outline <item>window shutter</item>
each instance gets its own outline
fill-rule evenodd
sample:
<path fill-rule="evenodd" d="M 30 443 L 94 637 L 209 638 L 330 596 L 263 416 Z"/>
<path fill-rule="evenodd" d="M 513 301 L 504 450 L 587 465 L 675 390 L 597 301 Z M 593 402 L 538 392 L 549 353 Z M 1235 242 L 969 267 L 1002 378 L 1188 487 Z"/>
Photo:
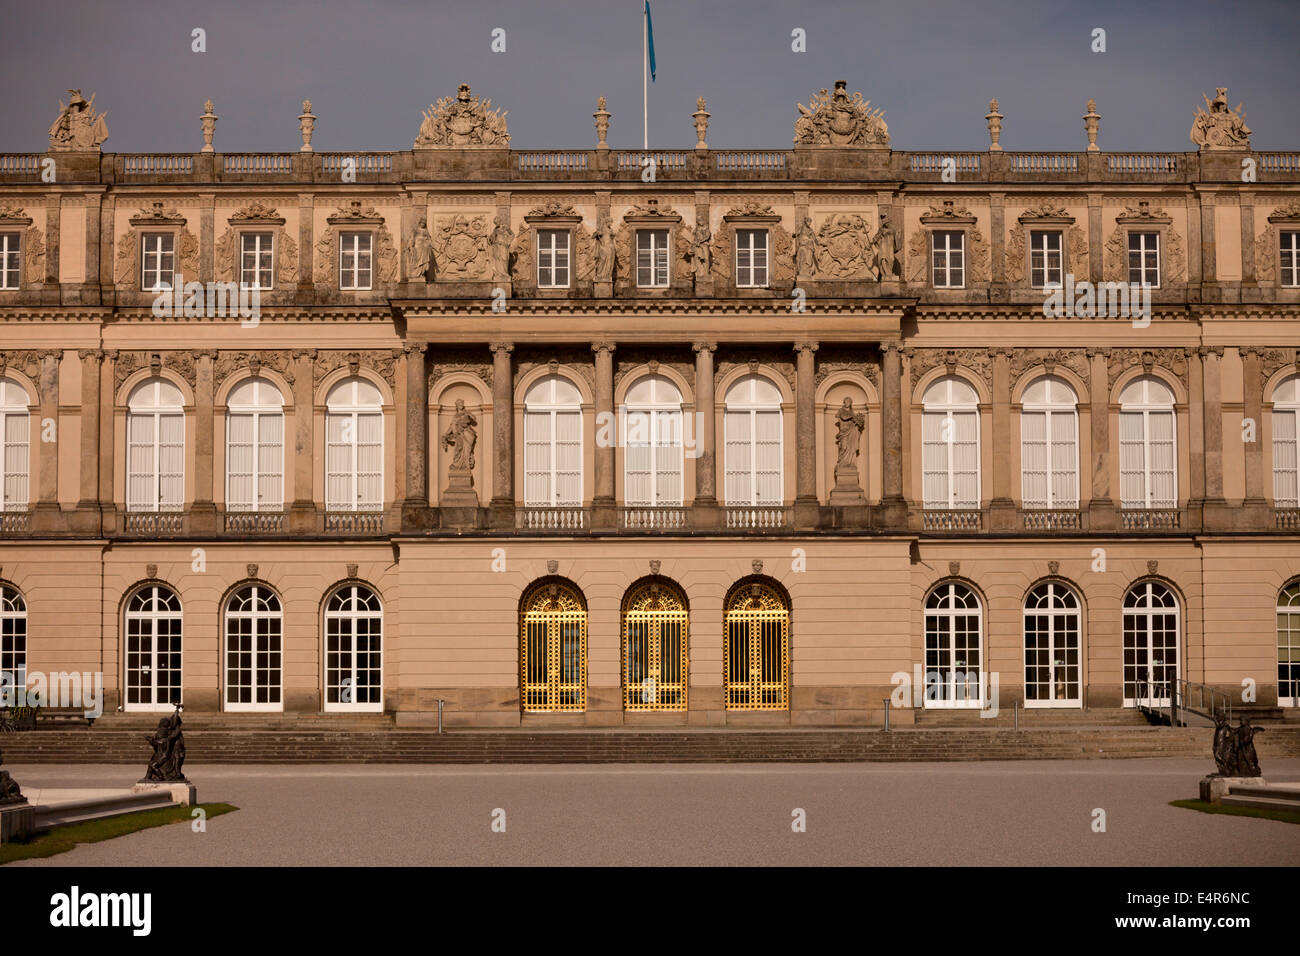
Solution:
<path fill-rule="evenodd" d="M 257 509 L 253 485 L 254 455 L 254 415 L 246 413 L 230 413 L 227 418 L 227 508 L 232 511 L 247 511 Z"/>
<path fill-rule="evenodd" d="M 184 416 L 177 414 L 161 414 L 159 420 L 159 510 L 181 510 L 184 498 Z"/>
<path fill-rule="evenodd" d="M 1297 412 L 1290 410 L 1282 412 L 1273 412 L 1272 418 L 1275 507 L 1284 508 L 1300 507 L 1300 488 L 1298 484 Z"/>
<path fill-rule="evenodd" d="M 1120 412 L 1120 480 L 1121 506 L 1125 508 L 1146 508 L 1146 467 L 1143 437 L 1144 425 L 1142 412 Z"/>
<path fill-rule="evenodd" d="M 283 440 L 284 416 L 280 413 L 259 414 L 258 457 L 258 484 L 256 505 L 261 510 L 277 511 L 283 508 Z"/>
<path fill-rule="evenodd" d="M 128 511 L 153 510 L 155 505 L 154 416 L 150 414 L 129 414 L 127 421 L 127 507 Z"/>
<path fill-rule="evenodd" d="M 10 414 L 4 416 L 4 453 L 3 457 L 4 477 L 3 500 L 0 504 L 0 510 L 25 510 L 29 502 L 29 440 L 30 416 L 26 414 Z"/>

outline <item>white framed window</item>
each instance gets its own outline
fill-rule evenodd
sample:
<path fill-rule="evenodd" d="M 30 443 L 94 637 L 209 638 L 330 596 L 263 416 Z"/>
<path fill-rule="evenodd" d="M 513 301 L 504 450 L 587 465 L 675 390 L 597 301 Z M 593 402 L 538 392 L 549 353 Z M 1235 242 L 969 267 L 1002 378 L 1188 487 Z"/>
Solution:
<path fill-rule="evenodd" d="M 241 260 L 240 271 L 241 285 L 245 288 L 265 291 L 273 289 L 273 250 L 274 240 L 273 233 L 267 232 L 241 233 Z"/>
<path fill-rule="evenodd" d="M 1280 281 L 1282 286 L 1291 288 L 1300 287 L 1300 231 L 1279 231 L 1280 257 Z"/>
<path fill-rule="evenodd" d="M 384 497 L 383 449 L 384 427 L 381 392 L 374 384 L 360 377 L 353 377 L 341 381 L 332 388 L 326 398 L 326 507 L 328 511 L 353 512 L 382 510 Z"/>
<path fill-rule="evenodd" d="M 1167 586 L 1158 581 L 1143 581 L 1135 585 L 1124 595 L 1122 616 L 1123 644 L 1123 706 L 1136 706 L 1139 701 L 1156 707 L 1169 706 L 1171 689 L 1179 674 L 1178 653 L 1180 626 L 1180 606 L 1177 598 Z"/>
<path fill-rule="evenodd" d="M 324 614 L 325 647 L 324 662 L 325 711 L 350 711 L 383 712 L 382 676 L 383 610 L 379 596 L 367 586 L 354 584 L 341 587 L 328 598 Z"/>
<path fill-rule="evenodd" d="M 982 670 L 982 605 L 976 593 L 961 582 L 946 582 L 938 585 L 928 595 L 925 605 L 925 685 L 924 706 L 928 708 L 949 709 L 981 708 L 984 696 L 984 682 Z"/>
<path fill-rule="evenodd" d="M 21 286 L 21 267 L 22 263 L 21 246 L 21 233 L 13 232 L 0 232 L 0 290 L 18 290 Z"/>
<path fill-rule="evenodd" d="M 1279 592 L 1276 609 L 1277 615 L 1278 686 L 1279 706 L 1290 707 L 1300 706 L 1300 581 L 1293 581 Z"/>
<path fill-rule="evenodd" d="M 141 266 L 142 270 L 141 287 L 143 291 L 158 292 L 172 288 L 174 280 L 174 233 L 146 233 L 141 236 Z"/>
<path fill-rule="evenodd" d="M 683 468 L 682 395 L 672 380 L 652 373 L 637 380 L 628 391 L 624 404 L 624 501 L 628 507 L 682 506 L 683 502 Z"/>
<path fill-rule="evenodd" d="M 1300 475 L 1298 471 L 1300 432 L 1300 376 L 1291 376 L 1280 382 L 1273 392 L 1272 429 L 1274 505 L 1279 508 L 1300 508 Z"/>
<path fill-rule="evenodd" d="M 1077 396 L 1069 384 L 1059 377 L 1049 375 L 1038 378 L 1026 389 L 1022 399 L 1021 422 L 1022 437 L 1021 460 L 1023 506 L 1028 509 L 1076 509 L 1079 504 Z"/>
<path fill-rule="evenodd" d="M 980 434 L 977 392 L 969 383 L 955 376 L 945 376 L 932 383 L 923 394 L 922 436 L 923 504 L 926 509 L 977 509 L 980 505 Z"/>
<path fill-rule="evenodd" d="M 0 689 L 8 693 L 10 688 L 25 688 L 27 684 L 27 609 L 22 595 L 15 589 L 7 585 L 0 585 L 0 685 L 8 685 Z"/>
<path fill-rule="evenodd" d="M 128 711 L 171 711 L 176 703 L 182 703 L 182 607 L 176 592 L 164 585 L 146 585 L 135 592 L 128 600 L 125 611 L 125 692 L 124 709 Z"/>
<path fill-rule="evenodd" d="M 30 431 L 31 423 L 26 390 L 15 380 L 0 377 L 0 478 L 2 482 L 0 501 L 0 511 L 26 511 L 29 503 L 30 481 Z"/>
<path fill-rule="evenodd" d="M 1128 271 L 1130 284 L 1147 285 L 1153 288 L 1158 288 L 1160 284 L 1160 234 L 1156 232 L 1129 232 L 1128 237 Z"/>
<path fill-rule="evenodd" d="M 537 235 L 538 249 L 537 253 L 538 283 L 539 288 L 568 288 L 570 283 L 570 231 L 566 229 L 539 229 Z"/>
<path fill-rule="evenodd" d="M 575 384 L 561 375 L 549 375 L 532 384 L 526 392 L 524 400 L 524 507 L 580 507 L 583 502 L 583 437 L 581 396 Z"/>
<path fill-rule="evenodd" d="M 231 392 L 227 400 L 226 429 L 226 510 L 249 512 L 264 511 L 275 512 L 283 509 L 284 435 L 283 399 L 278 388 L 265 379 L 254 377 L 240 382 Z"/>
<path fill-rule="evenodd" d="M 1046 708 L 1057 707 L 1079 708 L 1082 704 L 1081 685 L 1081 616 L 1079 599 L 1071 589 L 1058 582 L 1050 581 L 1037 585 L 1026 597 L 1023 612 L 1025 706 Z"/>
<path fill-rule="evenodd" d="M 341 290 L 365 291 L 372 289 L 372 234 L 368 232 L 341 232 L 339 236 L 339 273 Z"/>
<path fill-rule="evenodd" d="M 1044 231 L 1030 230 L 1030 267 L 1031 285 L 1035 288 L 1048 288 L 1061 286 L 1063 281 L 1063 236 L 1061 231 Z"/>
<path fill-rule="evenodd" d="M 669 231 L 665 229 L 647 229 L 636 231 L 636 251 L 637 285 L 643 288 L 664 288 L 669 286 Z"/>
<path fill-rule="evenodd" d="M 1120 479 L 1121 507 L 1128 509 L 1167 509 L 1177 507 L 1176 440 L 1176 425 L 1173 393 L 1167 385 L 1152 376 L 1144 376 L 1128 384 L 1120 395 Z"/>
<path fill-rule="evenodd" d="M 934 230 L 932 234 L 932 283 L 935 288 L 964 288 L 964 232 L 960 230 Z"/>
<path fill-rule="evenodd" d="M 768 231 L 764 229 L 736 229 L 735 234 L 735 250 L 736 262 L 735 266 L 736 286 L 744 288 L 765 288 L 768 283 Z"/>
<path fill-rule="evenodd" d="M 127 510 L 131 512 L 179 511 L 183 508 L 184 486 L 185 431 L 183 397 L 178 387 L 163 379 L 155 377 L 142 382 L 133 389 L 127 401 Z"/>
<path fill-rule="evenodd" d="M 225 617 L 225 710 L 233 712 L 248 711 L 279 711 L 283 709 L 282 692 L 283 623 L 281 602 L 266 585 L 249 585 L 235 592 L 228 600 Z"/>
<path fill-rule="evenodd" d="M 750 373 L 731 385 L 725 396 L 724 427 L 725 452 L 724 475 L 725 504 L 736 506 L 762 505 L 777 506 L 784 504 L 783 471 L 783 418 L 780 388 L 766 376 Z"/>

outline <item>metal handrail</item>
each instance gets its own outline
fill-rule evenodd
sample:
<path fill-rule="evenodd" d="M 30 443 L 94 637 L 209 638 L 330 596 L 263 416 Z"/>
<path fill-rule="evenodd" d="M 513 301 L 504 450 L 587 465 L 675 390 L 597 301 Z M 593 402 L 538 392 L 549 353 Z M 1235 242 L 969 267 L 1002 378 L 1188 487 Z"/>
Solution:
<path fill-rule="evenodd" d="M 1176 682 L 1179 695 L 1183 702 L 1183 710 L 1194 710 L 1190 705 L 1194 689 L 1197 702 L 1195 712 L 1213 719 L 1218 714 L 1223 713 L 1229 722 L 1232 720 L 1232 701 L 1230 695 L 1216 690 L 1210 685 L 1179 678 Z M 1209 710 L 1204 709 L 1207 692 L 1209 697 Z M 1222 706 L 1218 705 L 1221 700 Z"/>

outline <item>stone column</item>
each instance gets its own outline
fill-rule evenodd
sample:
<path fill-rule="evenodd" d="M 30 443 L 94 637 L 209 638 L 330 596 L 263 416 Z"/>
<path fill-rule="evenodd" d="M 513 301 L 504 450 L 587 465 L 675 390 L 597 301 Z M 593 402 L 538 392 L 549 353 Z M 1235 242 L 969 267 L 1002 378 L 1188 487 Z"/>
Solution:
<path fill-rule="evenodd" d="M 615 528 L 617 523 L 615 507 L 615 449 L 618 437 L 615 433 L 615 440 L 604 446 L 598 444 L 595 450 L 595 489 L 592 501 L 592 528 Z M 595 356 L 595 405 L 597 425 L 596 434 L 601 434 L 599 423 L 613 421 L 614 406 L 613 399 L 613 356 L 616 346 L 613 342 L 603 341 L 591 344 Z"/>
<path fill-rule="evenodd" d="M 1102 281 L 1104 246 L 1102 214 L 1102 193 L 1089 192 L 1087 197 L 1088 203 L 1088 236 L 1090 281 L 1094 284 Z M 1076 282 L 1081 281 L 1081 277 L 1076 277 Z"/>
<path fill-rule="evenodd" d="M 514 487 L 514 428 L 512 343 L 496 342 L 489 346 L 493 354 L 493 454 L 494 468 L 493 495 L 490 505 L 490 520 L 492 528 L 513 528 L 515 504 Z"/>
<path fill-rule="evenodd" d="M 1224 349 L 1219 347 L 1201 347 L 1204 401 L 1205 497 L 1207 501 L 1222 502 L 1224 498 L 1223 477 L 1223 439 L 1222 416 L 1221 361 Z"/>
<path fill-rule="evenodd" d="M 62 350 L 50 349 L 37 352 L 40 362 L 39 381 L 39 476 L 38 499 L 35 507 L 34 528 L 41 530 L 54 530 L 59 516 L 58 485 L 58 466 L 59 430 L 62 426 L 58 419 L 60 362 Z"/>
<path fill-rule="evenodd" d="M 108 534 L 115 528 L 116 504 L 114 486 L 115 476 L 114 469 L 116 394 L 115 369 L 117 350 L 106 350 L 99 371 L 100 377 L 99 396 L 100 400 L 99 437 L 98 499 L 101 513 L 101 533 Z"/>
<path fill-rule="evenodd" d="M 213 499 L 214 477 L 214 384 L 213 365 L 217 352 L 210 350 L 195 350 L 192 354 L 196 363 L 195 430 L 195 489 L 191 512 L 190 531 L 200 534 L 214 534 L 216 530 L 216 511 Z"/>
<path fill-rule="evenodd" d="M 300 349 L 291 351 L 294 371 L 293 391 L 294 397 L 294 423 L 293 498 L 288 517 L 290 529 L 296 533 L 314 533 L 316 529 L 316 506 L 313 483 L 316 470 L 316 457 L 314 451 L 314 395 L 313 366 L 317 353 L 316 349 Z"/>
<path fill-rule="evenodd" d="M 99 349 L 82 349 L 77 353 L 82 362 L 81 377 L 81 423 L 79 500 L 77 506 L 77 531 L 88 534 L 98 534 L 99 510 L 98 494 L 100 421 L 100 365 L 104 352 Z"/>
<path fill-rule="evenodd" d="M 816 484 L 815 360 L 815 354 L 819 344 L 812 342 L 801 342 L 794 345 L 796 356 L 796 473 L 795 524 L 799 527 L 815 527 L 819 521 L 819 503 Z"/>
<path fill-rule="evenodd" d="M 1255 256 L 1254 209 L 1254 193 L 1243 191 L 1238 194 L 1242 260 L 1242 285 L 1254 285 L 1257 281 L 1257 268 Z"/>
<path fill-rule="evenodd" d="M 41 304 L 60 305 L 60 266 L 61 194 L 53 193 L 46 197 L 46 222 L 45 241 L 46 247 L 44 284 L 41 293 Z"/>
<path fill-rule="evenodd" d="M 1243 407 L 1244 418 L 1254 422 L 1255 442 L 1245 443 L 1245 506 L 1261 508 L 1266 504 L 1264 478 L 1264 452 L 1262 440 L 1263 428 L 1263 380 L 1260 350 L 1253 348 L 1242 349 L 1244 402 Z"/>
<path fill-rule="evenodd" d="M 405 484 L 401 509 L 401 526 L 403 531 L 419 532 L 428 528 L 428 438 L 429 430 L 426 343 L 412 343 L 403 347 L 406 371 Z"/>
<path fill-rule="evenodd" d="M 102 193 L 86 193 L 85 254 L 85 268 L 80 302 L 86 305 L 98 305 L 100 301 L 100 246 Z"/>
<path fill-rule="evenodd" d="M 881 387 L 882 409 L 881 459 L 883 467 L 883 483 L 882 518 L 884 526 L 900 529 L 906 528 L 907 509 L 903 491 L 903 440 L 902 367 L 899 343 L 882 343 Z"/>
<path fill-rule="evenodd" d="M 1183 350 L 1188 366 L 1188 421 L 1190 474 L 1188 485 L 1186 530 L 1201 530 L 1205 492 L 1205 441 L 1206 433 L 1202 365 L 1201 356 L 1197 348 Z M 1181 476 L 1178 481 L 1179 496 L 1183 490 Z"/>
<path fill-rule="evenodd" d="M 720 519 L 716 491 L 717 448 L 714 379 L 714 355 L 717 345 L 712 342 L 695 342 L 692 346 L 696 354 L 695 391 L 696 399 L 696 426 L 694 436 L 696 456 L 695 463 L 695 488 L 692 521 L 696 528 L 716 527 Z"/>
<path fill-rule="evenodd" d="M 992 412 L 992 479 L 993 494 L 990 504 L 990 530 L 1014 530 L 1017 526 L 1015 504 L 1012 498 L 1012 421 L 1010 367 L 1011 350 L 1003 348 L 991 349 L 993 381 Z"/>
<path fill-rule="evenodd" d="M 1203 288 L 1202 301 L 1219 301 L 1215 239 L 1215 194 L 1201 192 L 1199 196 L 1200 206 L 1200 244 L 1201 280 Z"/>
<path fill-rule="evenodd" d="M 214 264 L 215 242 L 215 193 L 201 193 L 200 198 L 200 220 L 199 235 L 200 257 L 200 276 L 186 278 L 188 282 L 195 278 L 205 283 L 215 280 Z"/>
<path fill-rule="evenodd" d="M 313 256 L 314 252 L 314 197 L 308 193 L 302 193 L 298 195 L 299 221 L 298 251 L 299 255 L 298 280 L 298 292 L 300 299 L 304 294 L 310 297 L 314 292 Z"/>
<path fill-rule="evenodd" d="M 1117 527 L 1118 520 L 1110 488 L 1109 417 L 1110 413 L 1108 360 L 1109 348 L 1087 348 L 1086 353 L 1090 362 L 1090 401 L 1092 474 L 1089 513 L 1089 530 L 1111 530 Z"/>

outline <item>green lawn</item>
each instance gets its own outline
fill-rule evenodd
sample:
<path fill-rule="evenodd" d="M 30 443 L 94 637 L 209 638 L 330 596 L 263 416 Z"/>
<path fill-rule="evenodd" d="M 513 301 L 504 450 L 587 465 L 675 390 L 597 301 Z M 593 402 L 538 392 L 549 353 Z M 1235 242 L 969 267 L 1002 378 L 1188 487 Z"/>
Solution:
<path fill-rule="evenodd" d="M 1241 807 L 1213 804 L 1199 800 L 1177 800 L 1171 802 L 1171 806 L 1196 810 L 1207 813 L 1233 815 L 1259 818 L 1300 825 L 1300 810 Z"/>
<path fill-rule="evenodd" d="M 239 809 L 227 803 L 208 803 L 195 806 L 170 807 L 79 823 L 38 832 L 25 841 L 0 844 L 0 865 L 18 860 L 50 857 L 74 849 L 78 844 L 99 842 L 142 830 L 180 822 L 193 821 L 193 811 L 200 808 L 205 811 L 207 820 Z"/>

